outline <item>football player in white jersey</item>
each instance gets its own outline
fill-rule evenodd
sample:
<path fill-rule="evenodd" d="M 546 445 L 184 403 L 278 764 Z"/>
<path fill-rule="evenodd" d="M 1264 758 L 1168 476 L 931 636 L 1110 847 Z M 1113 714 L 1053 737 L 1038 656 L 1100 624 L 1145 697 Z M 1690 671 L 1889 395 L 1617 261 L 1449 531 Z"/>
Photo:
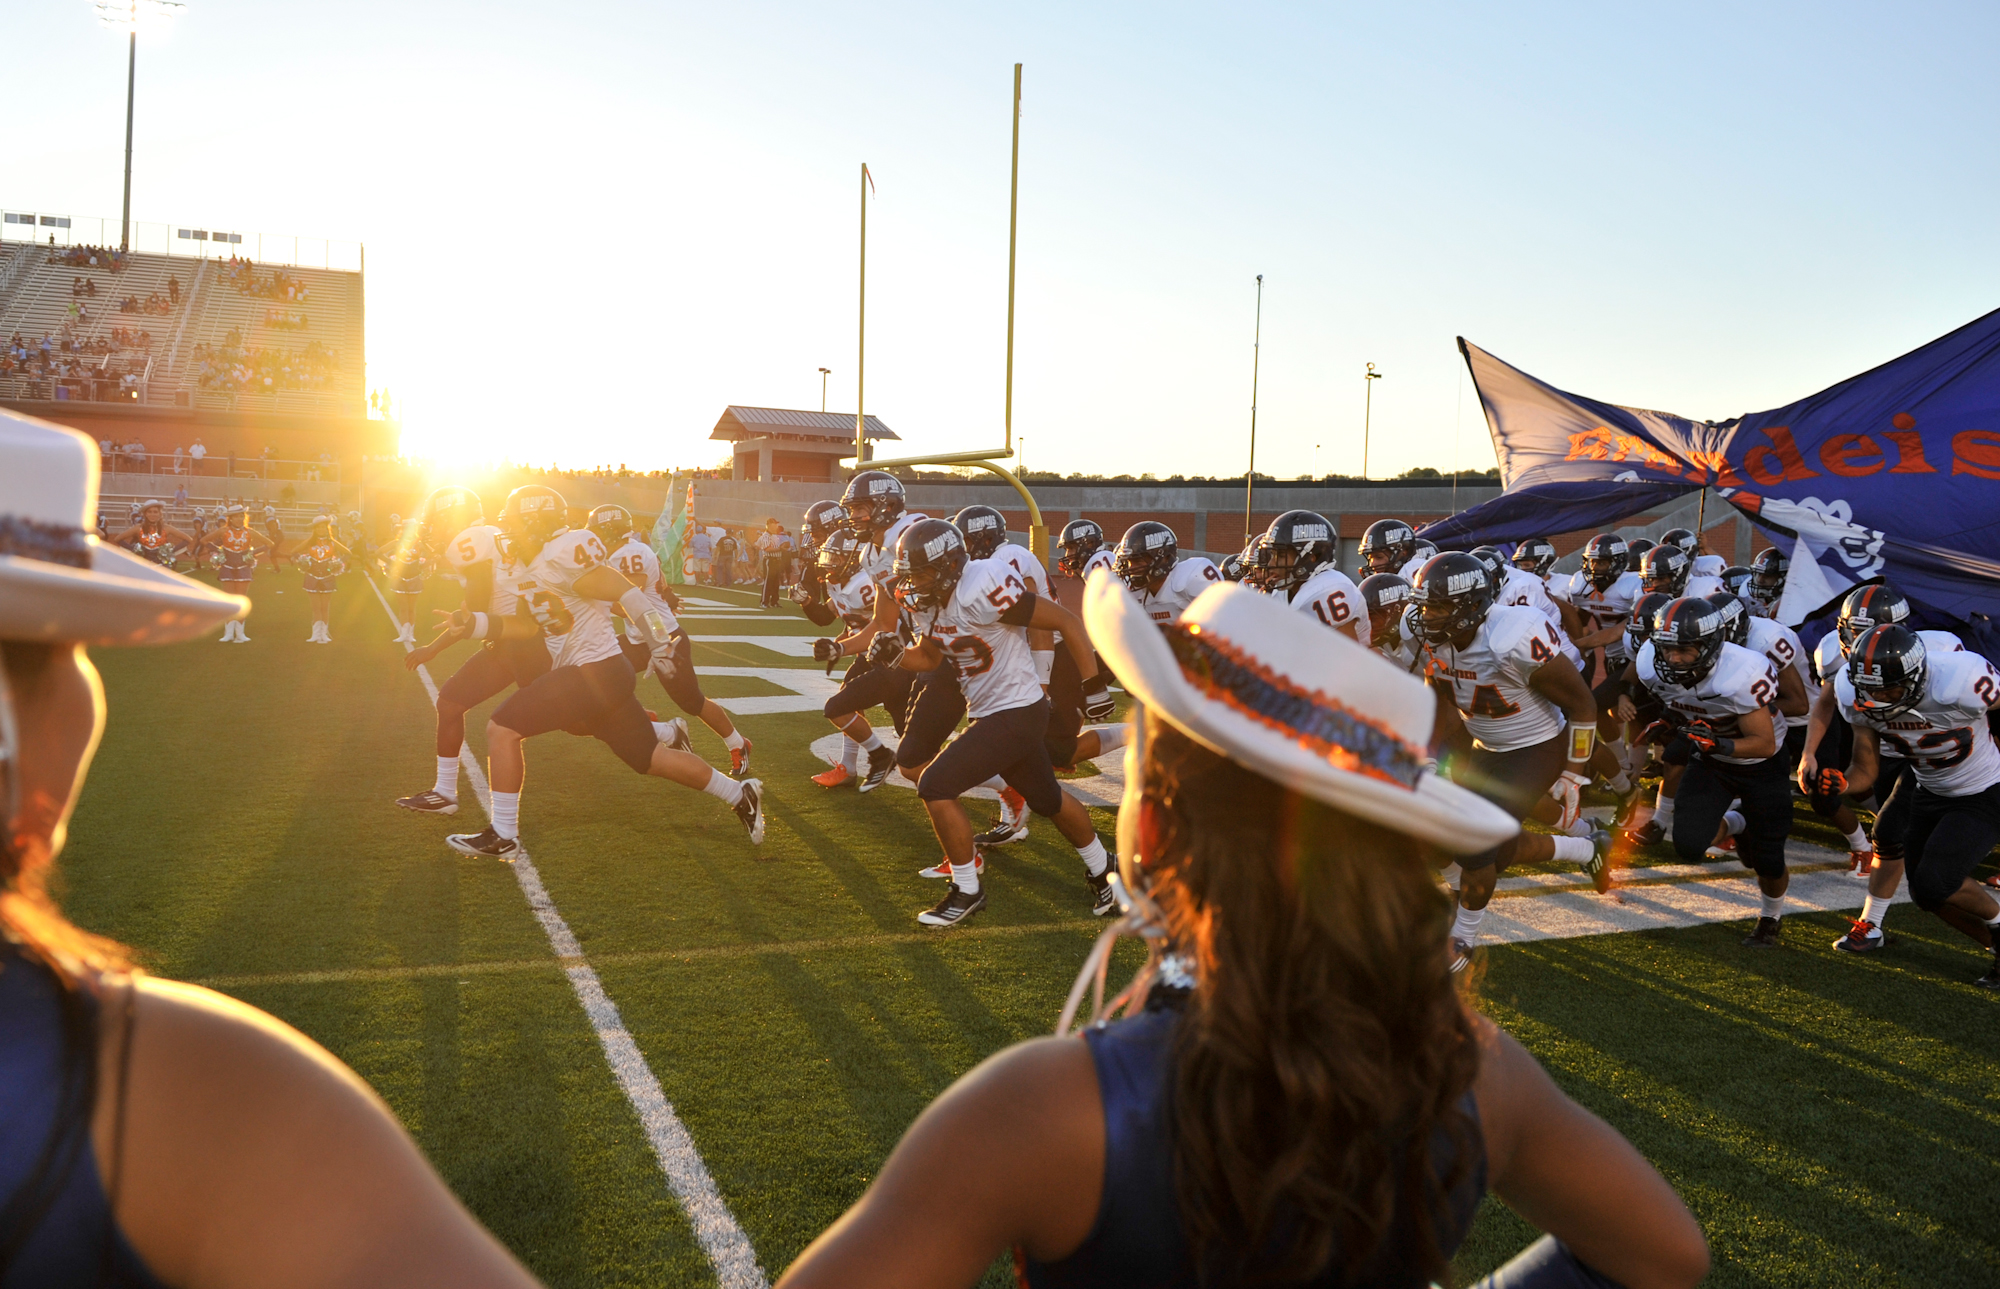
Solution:
<path fill-rule="evenodd" d="M 1469 552 L 1486 566 L 1495 589 L 1495 603 L 1502 606 L 1534 608 L 1559 630 L 1563 641 L 1563 652 L 1581 673 L 1583 666 L 1582 653 L 1573 642 L 1572 630 L 1580 625 L 1580 619 L 1574 607 L 1551 596 L 1543 578 L 1526 569 L 1509 564 L 1498 549 L 1490 545 L 1482 545 Z"/>
<path fill-rule="evenodd" d="M 1164 624 L 1177 621 L 1187 606 L 1208 587 L 1222 581 L 1219 570 L 1208 559 L 1194 555 L 1183 561 L 1178 558 L 1177 538 L 1171 528 L 1156 521 L 1142 521 L 1128 529 L 1119 542 L 1113 561 L 1113 573 L 1125 582 L 1155 622 Z"/>
<path fill-rule="evenodd" d="M 818 543 L 814 572 L 802 609 L 808 619 L 823 627 L 840 621 L 844 632 L 859 631 L 872 620 L 878 588 L 860 569 L 861 543 L 845 526 Z M 821 787 L 831 789 L 850 782 L 862 782 L 862 744 L 843 727 L 840 758 L 831 768 L 810 777 Z M 894 669 L 892 691 L 882 700 L 897 728 L 902 729 L 910 685 L 914 678 L 909 673 Z M 849 667 L 846 679 L 854 681 L 873 667 L 864 658 L 856 657 Z M 827 663 L 829 676 L 834 662 Z"/>
<path fill-rule="evenodd" d="M 900 766 L 909 771 L 933 758 L 964 713 L 964 701 L 948 668 L 911 679 L 895 667 L 851 668 L 840 690 L 824 704 L 823 713 L 836 727 L 859 744 L 869 763 L 858 787 L 865 794 L 881 784 Z M 883 470 L 863 470 L 852 477 L 841 499 L 848 529 L 861 541 L 859 570 L 875 587 L 872 616 L 864 626 L 814 641 L 814 659 L 830 664 L 845 656 L 865 656 L 876 638 L 886 633 L 903 637 L 903 619 L 893 591 L 896 544 L 905 530 L 929 517 L 907 509 L 903 482 Z M 874 734 L 865 712 L 879 704 L 889 711 L 900 739 L 896 749 L 888 749 Z"/>
<path fill-rule="evenodd" d="M 1774 616 L 1788 577 L 1790 561 L 1780 548 L 1773 546 L 1757 553 L 1750 566 L 1751 574 L 1746 587 L 1747 597 L 1761 606 L 1764 616 Z"/>
<path fill-rule="evenodd" d="M 1080 518 L 1065 524 L 1057 540 L 1059 573 L 1084 582 L 1093 570 L 1099 567 L 1111 567 L 1112 551 L 1106 547 L 1103 528 L 1094 521 Z"/>
<path fill-rule="evenodd" d="M 1833 678 L 1841 712 L 1854 727 L 1854 755 L 1846 789 L 1863 793 L 1873 785 L 1881 744 L 1893 745 L 1911 765 L 1916 781 L 1906 840 L 1907 872 L 1913 901 L 1995 954 L 1993 966 L 1975 982 L 1983 988 L 2000 989 L 2000 907 L 1990 890 L 1970 876 L 2000 840 L 2000 749 L 1996 747 L 1987 714 L 2000 707 L 2000 674 L 1988 660 L 1969 650 L 1932 655 L 1915 633 L 1895 624 L 1872 627 L 1852 648 L 1847 667 Z"/>
<path fill-rule="evenodd" d="M 1743 864 L 1756 872 L 1762 897 L 1759 921 L 1743 942 L 1748 948 L 1779 945 L 1784 894 L 1788 888 L 1785 847 L 1792 825 L 1791 794 L 1782 749 L 1786 718 L 1777 710 L 1780 682 L 1777 665 L 1763 655 L 1730 643 L 1723 614 L 1706 599 L 1683 596 L 1657 612 L 1652 636 L 1634 659 L 1638 680 L 1664 707 L 1677 737 L 1693 749 L 1677 793 L 1672 838 L 1681 858 L 1698 863 L 1714 845 L 1734 850 Z M 1686 559 L 1677 547 L 1660 549 Z"/>
<path fill-rule="evenodd" d="M 1564 794 L 1555 823 L 1564 830 L 1578 822 L 1578 797 L 1594 747 L 1597 711 L 1589 689 L 1561 651 L 1559 632 L 1541 613 L 1527 607 L 1495 605 L 1487 568 L 1469 553 L 1445 552 L 1425 564 L 1411 593 L 1417 629 L 1425 646 L 1428 679 L 1442 697 L 1443 745 L 1450 750 L 1451 778 L 1521 820 L 1538 811 L 1554 789 Z M 1599 893 L 1610 889 L 1609 834 L 1552 837 L 1525 832 L 1480 855 L 1462 858 L 1459 908 L 1452 932 L 1454 972 L 1465 967 L 1502 867 L 1557 859 L 1582 865 Z"/>
<path fill-rule="evenodd" d="M 986 902 L 970 825 L 959 797 L 996 776 L 1022 794 L 1032 812 L 1051 818 L 1083 862 L 1098 917 L 1113 912 L 1107 853 L 1083 805 L 1060 788 L 1048 746 L 1050 706 L 1034 669 L 1028 631 L 1059 631 L 1080 674 L 1090 712 L 1097 720 L 1109 715 L 1112 704 L 1080 621 L 1053 599 L 1027 591 L 1013 567 L 1000 559 L 970 560 L 960 531 L 948 522 L 927 519 L 907 527 L 898 543 L 895 592 L 914 622 L 914 643 L 899 649 L 896 636 L 882 636 L 875 660 L 920 673 L 950 665 L 962 685 L 971 724 L 932 759 L 917 777 L 918 789 L 948 862 L 952 886 L 943 899 L 917 917 L 924 926 L 949 927 L 982 910 Z"/>
<path fill-rule="evenodd" d="M 1888 583 L 1857 586 L 1843 600 L 1834 629 L 1820 639 L 1810 661 L 1814 697 L 1797 765 L 1798 780 L 1816 813 L 1848 832 L 1853 872 L 1868 882 L 1868 895 L 1859 918 L 1834 947 L 1855 954 L 1886 948 L 1883 921 L 1905 874 L 1905 840 L 1917 784 L 1911 764 L 1892 743 L 1878 749 L 1879 767 L 1871 783 L 1877 807 L 1871 844 L 1865 852 L 1854 844 L 1861 830 L 1848 800 L 1864 801 L 1867 795 L 1848 792 L 1845 775 L 1824 773 L 1849 769 L 1854 741 L 1852 724 L 1841 714 L 1834 686 L 1854 644 L 1876 626 L 1903 623 L 1911 616 L 1908 601 Z M 1919 630 L 1915 633 L 1932 657 L 1962 650 L 1960 638 L 1947 631 Z"/>
<path fill-rule="evenodd" d="M 1634 606 L 1644 593 L 1638 574 L 1630 569 L 1627 543 L 1614 533 L 1601 533 L 1591 538 L 1584 550 L 1581 569 L 1567 577 L 1557 597 L 1575 607 L 1582 620 L 1574 640 L 1581 650 L 1603 647 L 1606 678 L 1618 676 L 1630 658 L 1622 640 Z"/>
<path fill-rule="evenodd" d="M 1367 612 L 1357 585 L 1337 568 L 1337 537 L 1327 518 L 1310 510 L 1294 509 L 1275 517 L 1255 551 L 1255 586 L 1264 593 L 1285 598 L 1295 610 L 1312 615 L 1321 624 L 1361 642 L 1360 630 Z"/>
<path fill-rule="evenodd" d="M 451 835 L 446 842 L 461 853 L 509 860 L 520 852 L 519 808 L 525 775 L 524 740 L 555 730 L 589 735 L 603 742 L 635 772 L 664 778 L 719 798 L 733 809 L 754 845 L 762 842 L 764 827 L 759 780 L 731 780 L 698 757 L 663 744 L 634 692 L 636 677 L 612 622 L 612 605 L 619 605 L 627 621 L 642 628 L 649 649 L 656 653 L 671 646 L 665 622 L 641 590 L 608 565 L 603 545 L 591 532 L 566 528 L 567 508 L 560 494 L 540 484 L 515 488 L 501 509 L 500 526 L 510 549 L 525 567 L 516 587 L 516 614 L 502 617 L 457 610 L 453 621 L 478 639 L 559 637 L 559 651 L 550 670 L 505 700 L 487 720 L 491 824 L 479 833 Z"/>
<path fill-rule="evenodd" d="M 514 685 L 524 687 L 549 670 L 552 656 L 542 640 L 526 637 L 503 639 L 489 637 L 439 689 L 436 702 L 435 777 L 433 788 L 397 799 L 396 805 L 421 814 L 450 815 L 457 813 L 458 782 L 466 712 Z M 419 513 L 419 540 L 432 554 L 438 564 L 463 579 L 462 611 L 502 618 L 516 613 L 515 584 L 522 570 L 520 564 L 502 551 L 500 529 L 484 522 L 480 498 L 468 488 L 447 486 L 430 493 Z M 452 625 L 450 613 L 439 611 L 445 623 L 438 637 L 405 653 L 405 668 L 414 671 L 469 635 L 468 630 Z"/>
<path fill-rule="evenodd" d="M 1673 528 L 1662 534 L 1660 545 L 1673 545 L 1683 551 L 1690 561 L 1691 576 L 1697 578 L 1714 578 L 1720 583 L 1728 562 L 1718 555 L 1706 553 L 1699 536 L 1691 530 L 1683 528 Z M 1698 590 L 1689 594 L 1699 594 L 1705 597 L 1712 592 Z"/>
<path fill-rule="evenodd" d="M 692 640 L 678 621 L 676 603 L 663 578 L 659 557 L 637 530 L 631 513 L 623 505 L 609 504 L 591 510 L 587 526 L 609 553 L 609 564 L 641 591 L 666 626 L 669 647 L 657 652 L 650 650 L 638 625 L 625 621 L 625 650 L 636 674 L 650 671 L 678 708 L 699 719 L 723 740 L 731 759 L 731 775 L 740 779 L 748 775 L 752 745 L 721 706 L 704 695 L 694 668 Z M 684 720 L 656 723 L 656 732 L 669 746 L 682 751 L 692 751 Z"/>
<path fill-rule="evenodd" d="M 1430 547 L 1431 553 L 1435 554 L 1435 547 L 1429 542 L 1418 539 L 1411 525 L 1402 520 L 1390 518 L 1374 521 L 1369 525 L 1359 543 L 1357 552 L 1363 574 L 1393 573 L 1414 584 L 1416 575 L 1429 557 L 1421 548 Z"/>
<path fill-rule="evenodd" d="M 1650 549 L 1639 559 L 1639 573 L 1642 591 L 1649 593 L 1662 593 L 1674 598 L 1705 598 L 1724 589 L 1718 576 L 1693 574 L 1691 559 L 1680 547 L 1663 543 Z"/>
<path fill-rule="evenodd" d="M 1413 632 L 1406 630 L 1406 615 L 1410 608 L 1411 585 L 1396 573 L 1372 574 L 1359 583 L 1358 591 L 1368 615 L 1370 646 L 1406 672 L 1421 675 L 1424 669 L 1425 657 L 1422 647 Z"/>

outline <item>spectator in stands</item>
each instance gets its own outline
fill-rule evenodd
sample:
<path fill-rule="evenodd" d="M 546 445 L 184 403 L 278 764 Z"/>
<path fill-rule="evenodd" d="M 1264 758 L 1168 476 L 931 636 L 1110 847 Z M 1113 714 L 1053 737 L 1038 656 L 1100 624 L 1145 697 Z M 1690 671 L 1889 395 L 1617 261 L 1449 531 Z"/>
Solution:
<path fill-rule="evenodd" d="M 177 512 L 185 510 L 188 502 L 188 494 L 184 483 L 178 483 L 174 495 L 174 506 Z M 176 448 L 177 458 L 180 450 Z"/>
<path fill-rule="evenodd" d="M 207 454 L 207 450 L 201 439 L 197 436 L 189 450 L 189 455 L 194 465 L 197 471 L 201 462 Z"/>
<path fill-rule="evenodd" d="M 697 525 L 692 530 L 689 540 L 688 577 L 697 584 L 703 584 L 709 579 L 713 555 L 713 541 L 706 529 Z"/>
<path fill-rule="evenodd" d="M 168 281 L 168 295 L 171 303 L 177 307 L 180 302 L 182 288 L 177 276 L 170 274 Z"/>

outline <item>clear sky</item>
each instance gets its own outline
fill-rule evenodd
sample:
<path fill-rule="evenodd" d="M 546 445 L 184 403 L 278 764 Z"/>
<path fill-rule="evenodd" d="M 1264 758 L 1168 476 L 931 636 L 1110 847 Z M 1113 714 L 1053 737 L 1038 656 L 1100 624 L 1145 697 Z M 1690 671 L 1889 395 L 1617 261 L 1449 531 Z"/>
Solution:
<path fill-rule="evenodd" d="M 1965 5 L 1032 5 L 286 3 L 193 0 L 182 18 L 140 40 L 134 218 L 364 240 L 368 252 L 369 381 L 400 396 L 411 454 L 656 467 L 714 464 L 726 450 L 705 438 L 727 403 L 817 408 L 824 365 L 832 410 L 853 411 L 858 165 L 868 161 L 880 188 L 870 213 L 868 405 L 918 450 L 993 446 L 1001 436 L 1010 66 L 1025 63 L 1015 422 L 1031 469 L 1229 474 L 1245 465 L 1256 274 L 1265 274 L 1258 467 L 1279 476 L 1360 468 L 1364 362 L 1377 362 L 1371 471 L 1490 466 L 1492 453 L 1452 342 L 1458 333 L 1553 383 L 1596 397 L 1714 419 L 1789 402 L 2000 306 L 1996 251 L 1999 6 Z M 117 215 L 125 48 L 81 0 L 6 0 L 8 140 L 0 208 Z"/>

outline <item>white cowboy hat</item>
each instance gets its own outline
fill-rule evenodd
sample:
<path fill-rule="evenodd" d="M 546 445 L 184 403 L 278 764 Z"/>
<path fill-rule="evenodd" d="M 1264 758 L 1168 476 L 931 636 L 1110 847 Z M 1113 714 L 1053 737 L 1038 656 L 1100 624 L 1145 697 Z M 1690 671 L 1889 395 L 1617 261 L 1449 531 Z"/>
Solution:
<path fill-rule="evenodd" d="M 248 612 L 248 600 L 219 592 L 99 540 L 84 527 L 97 505 L 99 458 L 98 446 L 77 431 L 0 409 L 0 640 L 118 645 L 168 643 L 191 638 Z"/>
<path fill-rule="evenodd" d="M 1092 641 L 1125 688 L 1189 738 L 1294 791 L 1456 854 L 1483 852 L 1518 833 L 1519 825 L 1499 807 L 1424 768 L 1436 705 L 1430 688 L 1358 643 L 1246 586 L 1222 583 L 1204 592 L 1169 627 L 1156 624 L 1109 570 L 1098 569 L 1086 585 L 1083 616 Z"/>

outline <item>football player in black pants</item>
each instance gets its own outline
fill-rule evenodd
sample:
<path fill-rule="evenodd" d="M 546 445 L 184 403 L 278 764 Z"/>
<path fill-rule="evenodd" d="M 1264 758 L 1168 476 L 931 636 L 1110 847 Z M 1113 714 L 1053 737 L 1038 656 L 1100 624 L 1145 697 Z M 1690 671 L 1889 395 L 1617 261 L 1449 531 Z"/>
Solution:
<path fill-rule="evenodd" d="M 1578 820 L 1579 795 L 1595 745 L 1597 708 L 1581 676 L 1561 651 L 1561 634 L 1538 609 L 1494 604 L 1494 589 L 1483 564 L 1469 553 L 1447 552 L 1430 559 L 1419 572 L 1409 600 L 1418 609 L 1413 623 L 1425 647 L 1429 680 L 1440 697 L 1438 745 L 1451 750 L 1451 777 L 1462 786 L 1490 800 L 1517 819 L 1526 819 L 1558 792 L 1554 823 L 1565 829 Z M 1601 894 L 1611 883 L 1607 833 L 1553 837 L 1524 831 L 1491 850 L 1461 859 L 1460 905 L 1452 933 L 1452 971 L 1464 969 L 1501 868 L 1556 859 L 1580 864 Z"/>
<path fill-rule="evenodd" d="M 1793 820 L 1789 780 L 1782 752 L 1784 717 L 1778 713 L 1779 681 L 1775 665 L 1764 655 L 1728 642 L 1725 615 L 1706 599 L 1683 596 L 1658 612 L 1651 639 L 1640 649 L 1634 664 L 1641 684 L 1658 699 L 1691 755 L 1678 789 L 1672 836 L 1677 853 L 1687 862 L 1700 862 L 1714 844 L 1734 849 L 1742 863 L 1756 872 L 1762 897 L 1757 927 L 1742 941 L 1748 947 L 1776 947 L 1779 942 L 1784 897 L 1789 885 L 1785 848 Z M 1740 813 L 1730 807 L 1740 798 Z"/>

